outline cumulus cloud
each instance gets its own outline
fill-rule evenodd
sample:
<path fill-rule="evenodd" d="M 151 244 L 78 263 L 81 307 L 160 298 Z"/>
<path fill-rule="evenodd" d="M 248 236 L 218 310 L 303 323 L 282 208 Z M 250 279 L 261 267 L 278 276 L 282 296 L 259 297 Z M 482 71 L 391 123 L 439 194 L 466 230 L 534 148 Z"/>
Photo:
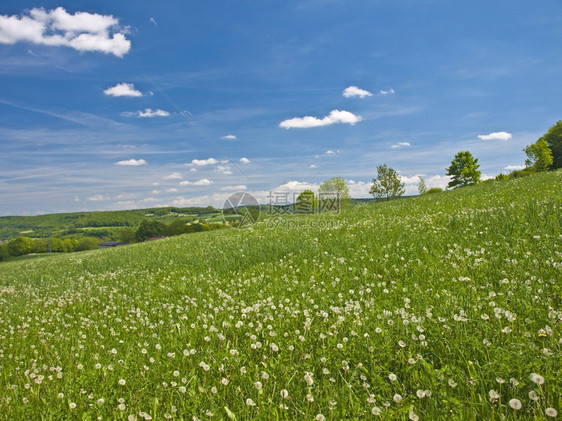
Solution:
<path fill-rule="evenodd" d="M 511 134 L 507 132 L 503 131 L 501 132 L 495 132 L 485 135 L 478 135 L 478 138 L 482 140 L 508 140 L 512 138 L 512 134 Z"/>
<path fill-rule="evenodd" d="M 311 190 L 315 191 L 318 189 L 319 185 L 306 182 L 294 181 L 290 181 L 286 183 L 277 187 L 274 191 L 279 192 L 301 192 L 305 190 Z"/>
<path fill-rule="evenodd" d="M 149 108 L 146 108 L 144 112 L 142 111 L 138 111 L 138 117 L 144 118 L 161 117 L 166 117 L 170 115 L 170 113 L 164 110 L 160 110 L 160 109 L 153 110 Z"/>
<path fill-rule="evenodd" d="M 509 165 L 504 168 L 504 169 L 510 171 L 517 170 L 521 170 L 525 168 L 525 166 L 523 165 Z"/>
<path fill-rule="evenodd" d="M 215 170 L 219 173 L 221 174 L 228 175 L 232 174 L 231 167 L 227 165 L 218 165 Z"/>
<path fill-rule="evenodd" d="M 116 164 L 116 165 L 127 166 L 135 166 L 146 165 L 147 163 L 144 159 L 140 159 L 138 160 L 134 159 L 131 159 L 127 160 L 118 161 Z"/>
<path fill-rule="evenodd" d="M 204 166 L 208 165 L 212 165 L 217 163 L 219 162 L 215 159 L 213 158 L 210 158 L 201 160 L 197 159 L 193 159 L 190 164 L 186 164 L 189 165 Z"/>
<path fill-rule="evenodd" d="M 361 89 L 355 86 L 350 86 L 343 91 L 343 96 L 348 98 L 357 96 L 361 98 L 374 95 L 371 92 Z"/>
<path fill-rule="evenodd" d="M 386 95 L 395 93 L 394 89 L 391 88 L 387 90 L 380 90 L 379 93 L 381 95 Z"/>
<path fill-rule="evenodd" d="M 175 172 L 173 173 L 163 177 L 165 179 L 181 179 L 182 177 L 180 173 L 179 172 Z"/>
<path fill-rule="evenodd" d="M 407 147 L 411 147 L 411 144 L 408 142 L 399 142 L 397 143 L 392 145 L 391 148 L 398 148 Z"/>
<path fill-rule="evenodd" d="M 187 181 L 183 181 L 179 184 L 182 186 L 192 185 L 197 186 L 204 186 L 211 185 L 213 182 L 210 180 L 205 178 L 193 182 Z"/>
<path fill-rule="evenodd" d="M 229 135 L 222 136 L 221 139 L 228 140 L 236 140 L 237 138 L 236 136 L 232 134 L 227 134 Z"/>
<path fill-rule="evenodd" d="M 135 89 L 134 85 L 131 83 L 118 83 L 117 85 L 108 88 L 103 91 L 105 95 L 117 97 L 125 96 L 132 97 L 138 97 L 143 96 L 141 92 Z"/>
<path fill-rule="evenodd" d="M 353 125 L 362 120 L 362 117 L 344 110 L 332 110 L 329 115 L 319 119 L 312 116 L 298 117 L 282 121 L 279 125 L 280 127 L 288 129 L 293 128 L 307 128 L 325 126 L 340 123 L 344 123 Z"/>
<path fill-rule="evenodd" d="M 246 164 L 250 163 L 251 162 L 248 158 L 242 157 L 240 160 L 241 163 Z"/>
<path fill-rule="evenodd" d="M 119 26 L 119 20 L 113 16 L 86 12 L 78 12 L 74 14 L 70 14 L 62 7 L 47 11 L 42 8 L 32 8 L 27 15 L 18 16 L 14 15 L 10 16 L 0 15 L 0 43 L 7 44 L 14 44 L 18 42 L 27 42 L 40 45 L 53 46 L 65 46 L 80 51 L 95 51 L 122 57 L 130 50 L 131 42 L 125 37 L 129 29 Z"/>

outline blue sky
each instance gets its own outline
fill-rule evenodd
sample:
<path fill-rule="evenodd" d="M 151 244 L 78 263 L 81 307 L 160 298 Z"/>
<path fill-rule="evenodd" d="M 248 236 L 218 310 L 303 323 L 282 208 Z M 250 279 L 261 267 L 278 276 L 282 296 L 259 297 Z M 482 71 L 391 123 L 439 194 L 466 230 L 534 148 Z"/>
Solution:
<path fill-rule="evenodd" d="M 524 164 L 523 146 L 533 142 L 562 116 L 562 0 L 529 1 L 374 0 L 197 1 L 133 2 L 117 1 L 4 1 L 0 4 L 0 215 L 21 215 L 88 210 L 128 209 L 161 206 L 222 206 L 227 195 L 239 190 L 249 191 L 265 204 L 270 191 L 300 191 L 335 176 L 342 176 L 350 186 L 353 197 L 366 197 L 378 164 L 386 163 L 400 172 L 409 193 L 415 193 L 420 174 L 429 186 L 446 187 L 445 169 L 457 151 L 468 150 L 478 159 L 484 176 L 493 176 Z"/>

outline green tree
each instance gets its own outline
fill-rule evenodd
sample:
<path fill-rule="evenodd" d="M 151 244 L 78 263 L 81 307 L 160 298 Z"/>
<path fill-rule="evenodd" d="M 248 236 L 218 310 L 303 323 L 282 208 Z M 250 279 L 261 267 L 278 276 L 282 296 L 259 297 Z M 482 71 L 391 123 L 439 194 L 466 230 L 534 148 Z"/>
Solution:
<path fill-rule="evenodd" d="M 75 251 L 80 251 L 97 249 L 100 242 L 98 238 L 90 237 L 84 237 L 80 239 L 79 239 L 74 250 Z"/>
<path fill-rule="evenodd" d="M 420 176 L 419 175 L 418 192 L 421 195 L 425 194 L 427 190 L 427 186 L 424 179 Z"/>
<path fill-rule="evenodd" d="M 551 168 L 556 169 L 562 168 L 562 121 L 558 121 L 540 138 L 546 141 L 551 150 L 553 160 Z"/>
<path fill-rule="evenodd" d="M 33 239 L 32 242 L 32 248 L 31 252 L 34 253 L 47 253 L 48 249 L 48 240 L 46 239 L 40 238 L 42 239 Z"/>
<path fill-rule="evenodd" d="M 153 220 L 144 220 L 140 225 L 135 234 L 136 241 L 140 242 L 144 241 L 149 238 L 162 235 L 164 228 L 163 224 L 157 221 Z"/>
<path fill-rule="evenodd" d="M 534 143 L 525 147 L 523 150 L 527 156 L 525 163 L 526 167 L 534 172 L 541 172 L 546 171 L 550 168 L 553 163 L 553 158 L 552 151 L 549 146 L 547 142 L 544 138 L 541 138 Z"/>
<path fill-rule="evenodd" d="M 319 209 L 321 211 L 328 211 L 337 210 L 349 206 L 350 198 L 349 188 L 342 177 L 336 177 L 323 181 L 318 189 Z"/>
<path fill-rule="evenodd" d="M 372 180 L 373 184 L 369 193 L 373 195 L 376 198 L 388 200 L 392 198 L 401 197 L 404 193 L 404 183 L 401 182 L 401 177 L 393 168 L 389 167 L 385 164 L 377 166 L 377 177 Z"/>
<path fill-rule="evenodd" d="M 20 256 L 29 254 L 32 250 L 32 242 L 30 238 L 24 237 L 20 237 L 10 241 L 7 246 L 10 256 Z"/>
<path fill-rule="evenodd" d="M 69 253 L 74 252 L 76 247 L 78 243 L 78 241 L 73 239 L 65 239 L 63 242 L 63 251 Z"/>
<path fill-rule="evenodd" d="M 129 228 L 123 228 L 119 233 L 119 241 L 127 243 L 131 243 L 135 242 L 135 232 L 133 229 Z"/>
<path fill-rule="evenodd" d="M 187 232 L 187 226 L 185 221 L 181 219 L 175 219 L 174 221 L 164 227 L 163 234 L 167 236 L 172 236 L 184 234 Z"/>
<path fill-rule="evenodd" d="M 466 186 L 478 183 L 480 180 L 481 173 L 479 170 L 478 159 L 475 159 L 469 151 L 461 151 L 456 154 L 450 165 L 447 169 L 447 175 L 451 176 L 452 180 L 448 184 L 448 188 L 453 188 Z"/>
<path fill-rule="evenodd" d="M 63 240 L 62 240 L 59 238 L 52 238 L 51 241 L 51 251 L 54 252 L 64 252 L 64 245 Z"/>
<path fill-rule="evenodd" d="M 296 200 L 295 205 L 295 213 L 306 214 L 311 214 L 317 212 L 318 208 L 318 200 L 315 194 L 312 190 L 307 189 L 300 193 Z"/>
<path fill-rule="evenodd" d="M 0 246 L 0 261 L 7 259 L 9 256 L 8 247 L 7 249 L 7 244 L 3 243 L 1 243 Z"/>

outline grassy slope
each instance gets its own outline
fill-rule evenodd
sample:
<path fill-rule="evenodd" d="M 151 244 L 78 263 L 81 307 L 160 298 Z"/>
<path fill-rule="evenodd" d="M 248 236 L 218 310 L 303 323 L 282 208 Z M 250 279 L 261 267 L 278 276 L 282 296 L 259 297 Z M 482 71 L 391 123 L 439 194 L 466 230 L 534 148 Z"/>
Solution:
<path fill-rule="evenodd" d="M 342 214 L 291 219 L 309 226 L 304 228 L 266 227 L 264 222 L 248 230 L 229 230 L 190 235 L 145 244 L 0 265 L 1 332 L 0 411 L 8 418 L 40 410 L 48 417 L 73 417 L 67 403 L 76 402 L 76 411 L 113 417 L 144 411 L 160 418 L 163 413 L 204 416 L 207 409 L 224 418 L 226 405 L 241 419 L 285 417 L 291 419 L 313 419 L 319 412 L 334 419 L 368 417 L 376 404 L 387 417 L 406 416 L 412 410 L 423 418 L 498 418 L 515 414 L 505 403 L 514 396 L 523 402 L 522 415 L 543 418 L 546 406 L 559 408 L 561 395 L 560 314 L 562 171 L 400 201 L 356 207 Z M 32 370 L 36 366 L 62 367 L 63 378 L 35 384 L 21 371 Z M 287 411 L 279 409 L 281 388 L 290 391 Z M 261 394 L 253 387 L 263 370 L 269 374 Z M 540 373 L 547 381 L 540 388 L 528 380 L 531 373 Z M 527 398 L 531 389 L 541 394 L 540 404 L 534 404 Z M 490 405 L 488 391 L 498 390 L 502 399 Z M 314 385 L 307 389 L 304 372 L 314 373 Z M 416 390 L 431 390 L 431 397 L 416 398 Z M 178 392 L 182 377 L 187 381 L 185 396 Z M 118 397 L 125 399 L 126 411 L 117 410 Z M 391 401 L 397 392 L 405 399 L 400 405 Z M 103 369 L 95 370 L 93 356 L 97 355 Z M 200 361 L 212 366 L 208 373 L 200 368 Z M 519 387 L 509 386 L 510 377 L 519 380 Z M 126 388 L 116 385 L 119 378 L 127 379 Z M 259 407 L 244 405 L 249 396 Z M 104 404 L 87 406 L 102 396 Z M 387 379 L 390 372 L 398 376 L 396 383 Z M 220 378 L 229 378 L 229 386 L 221 386 Z M 313 402 L 306 401 L 307 392 L 315 397 Z M 238 320 L 245 322 L 239 329 L 233 326 Z M 264 348 L 251 349 L 259 340 Z M 192 348 L 197 354 L 183 357 Z M 501 386 L 495 378 L 508 380 Z M 272 341 L 280 351 L 271 351 Z M 32 383 L 31 392 L 22 385 Z M 220 388 L 216 396 L 209 388 Z M 107 352 L 116 348 L 117 357 Z M 243 365 L 249 374 L 239 373 Z M 546 328 L 547 336 L 537 336 Z"/>

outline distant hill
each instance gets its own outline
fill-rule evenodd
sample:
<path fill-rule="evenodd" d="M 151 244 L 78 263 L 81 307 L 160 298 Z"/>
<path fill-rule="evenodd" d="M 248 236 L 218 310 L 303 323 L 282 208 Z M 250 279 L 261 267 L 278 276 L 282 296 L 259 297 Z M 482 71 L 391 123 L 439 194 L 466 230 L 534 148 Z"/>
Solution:
<path fill-rule="evenodd" d="M 199 207 L 191 207 L 185 208 L 171 207 L 116 211 L 105 211 L 66 213 L 31 216 L 10 216 L 0 217 L 0 242 L 22 236 L 33 238 L 47 238 L 50 232 L 52 236 L 62 238 L 87 235 L 107 237 L 107 234 L 125 227 L 137 228 L 143 220 L 152 219 L 167 223 L 179 218 L 188 221 L 216 218 L 222 212 L 210 206 L 205 208 Z"/>

